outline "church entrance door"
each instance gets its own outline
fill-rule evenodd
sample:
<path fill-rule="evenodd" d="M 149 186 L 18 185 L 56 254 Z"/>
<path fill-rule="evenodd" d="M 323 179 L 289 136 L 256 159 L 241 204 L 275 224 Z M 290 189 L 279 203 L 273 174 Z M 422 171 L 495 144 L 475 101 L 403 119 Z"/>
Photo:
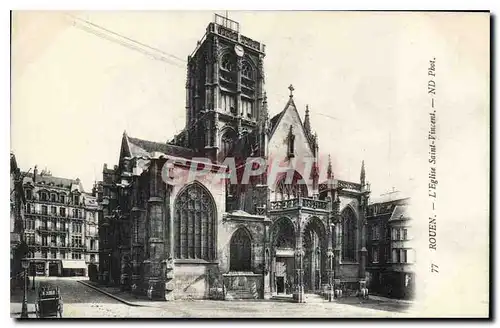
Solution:
<path fill-rule="evenodd" d="M 273 293 L 280 294 L 291 294 L 293 290 L 294 266 L 294 257 L 295 235 L 294 226 L 291 220 L 287 218 L 277 219 L 272 230 L 272 249 L 273 257 L 271 261 L 271 289 Z"/>
<path fill-rule="evenodd" d="M 303 265 L 304 273 L 304 291 L 311 293 L 321 292 L 322 286 L 327 280 L 325 276 L 326 262 L 325 255 L 325 251 L 327 247 L 326 233 L 325 232 L 324 226 L 318 218 L 314 217 L 307 222 L 303 235 L 303 248 L 305 253 Z"/>
<path fill-rule="evenodd" d="M 277 284 L 277 294 L 284 294 L 285 292 L 285 277 L 283 276 L 279 276 L 281 277 L 277 277 L 276 286 Z"/>
<path fill-rule="evenodd" d="M 275 291 L 276 289 L 277 294 L 292 294 L 293 280 L 292 282 L 293 274 L 293 261 L 294 261 L 293 257 L 276 257 L 275 278 L 276 276 L 275 282 L 276 286 Z"/>

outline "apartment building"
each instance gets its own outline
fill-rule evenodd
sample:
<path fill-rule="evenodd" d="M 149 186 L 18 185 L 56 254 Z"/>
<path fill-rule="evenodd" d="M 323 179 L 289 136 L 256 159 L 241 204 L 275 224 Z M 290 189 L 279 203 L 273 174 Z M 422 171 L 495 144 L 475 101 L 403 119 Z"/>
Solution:
<path fill-rule="evenodd" d="M 98 263 L 97 218 L 98 207 L 95 197 L 91 194 L 85 193 L 79 179 L 71 179 L 56 177 L 46 170 L 39 172 L 36 166 L 33 173 L 24 174 L 23 185 L 26 199 L 25 210 L 25 234 L 26 242 L 29 248 L 28 256 L 31 260 L 30 275 L 60 276 L 87 275 L 89 263 L 93 262 Z"/>
<path fill-rule="evenodd" d="M 415 252 L 412 235 L 412 220 L 409 212 L 410 200 L 399 192 L 394 191 L 385 194 L 375 199 L 369 204 L 367 214 L 367 249 L 368 253 L 367 270 L 369 275 L 368 286 L 371 293 L 396 298 L 410 299 L 414 294 L 414 274 Z"/>

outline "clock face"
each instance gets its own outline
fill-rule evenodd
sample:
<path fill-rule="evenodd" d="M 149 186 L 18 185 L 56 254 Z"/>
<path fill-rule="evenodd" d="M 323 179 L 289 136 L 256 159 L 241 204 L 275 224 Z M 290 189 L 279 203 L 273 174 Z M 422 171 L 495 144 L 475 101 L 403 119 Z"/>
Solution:
<path fill-rule="evenodd" d="M 242 46 L 238 44 L 237 46 L 236 44 L 234 49 L 237 56 L 242 57 L 244 54 L 244 50 Z"/>

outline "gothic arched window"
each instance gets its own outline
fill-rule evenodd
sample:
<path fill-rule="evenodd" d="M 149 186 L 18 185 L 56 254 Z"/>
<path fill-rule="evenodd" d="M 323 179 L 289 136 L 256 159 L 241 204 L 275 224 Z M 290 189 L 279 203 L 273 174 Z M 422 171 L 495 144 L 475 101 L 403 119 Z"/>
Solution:
<path fill-rule="evenodd" d="M 275 224 L 272 230 L 272 242 L 275 248 L 295 248 L 295 230 L 293 224 L 290 220 L 284 219 L 279 219 Z"/>
<path fill-rule="evenodd" d="M 253 80 L 253 70 L 249 63 L 245 61 L 245 62 L 242 63 L 242 70 L 241 72 L 242 76 L 248 79 Z"/>
<path fill-rule="evenodd" d="M 230 129 L 223 133 L 223 134 L 221 138 L 220 149 L 221 158 L 222 160 L 228 156 L 234 142 L 236 138 L 236 133 L 232 130 Z"/>
<path fill-rule="evenodd" d="M 230 271 L 251 271 L 251 241 L 250 237 L 245 229 L 239 228 L 233 235 L 231 239 L 230 246 Z"/>
<path fill-rule="evenodd" d="M 229 55 L 227 54 L 223 56 L 221 60 L 221 66 L 223 69 L 228 71 L 231 72 L 233 71 L 235 67 L 233 58 Z"/>
<path fill-rule="evenodd" d="M 342 212 L 342 259 L 348 261 L 356 261 L 356 233 L 356 218 L 354 212 L 349 207 Z"/>
<path fill-rule="evenodd" d="M 281 176 L 278 180 L 275 191 L 275 201 L 284 200 L 298 198 L 299 195 L 303 197 L 308 197 L 308 192 L 307 187 L 302 177 L 298 172 L 294 171 L 293 175 L 291 172 L 290 172 Z"/>
<path fill-rule="evenodd" d="M 177 197 L 174 207 L 174 224 L 175 246 L 175 258 L 180 259 L 196 259 L 211 260 L 215 259 L 215 234 L 216 208 L 211 196 L 207 190 L 199 183 L 195 182 L 180 193 Z"/>

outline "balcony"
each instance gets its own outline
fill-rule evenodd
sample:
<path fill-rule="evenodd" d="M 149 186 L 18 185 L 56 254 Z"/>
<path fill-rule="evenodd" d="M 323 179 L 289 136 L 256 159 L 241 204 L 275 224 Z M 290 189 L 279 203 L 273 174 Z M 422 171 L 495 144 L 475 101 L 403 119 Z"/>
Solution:
<path fill-rule="evenodd" d="M 58 200 L 54 201 L 50 199 L 46 199 L 42 200 L 39 196 L 34 196 L 29 199 L 27 199 L 27 202 L 33 203 L 37 203 L 51 205 L 61 206 L 61 205 L 73 207 L 83 207 L 85 203 L 81 202 L 75 203 L 74 201 L 66 199 L 62 202 Z"/>
<path fill-rule="evenodd" d="M 47 234 L 53 231 L 52 229 L 51 229 L 47 226 L 41 226 L 43 227 L 39 227 L 35 230 L 41 234 Z"/>
<path fill-rule="evenodd" d="M 43 243 L 43 241 L 40 245 L 40 243 L 33 243 L 28 245 L 31 246 L 36 247 L 49 248 L 66 248 L 65 244 L 60 244 L 52 242 Z"/>
<path fill-rule="evenodd" d="M 76 249 L 83 249 L 81 250 L 85 249 L 85 245 L 76 243 L 72 243 L 71 246 L 71 248 Z"/>
<path fill-rule="evenodd" d="M 329 209 L 329 205 L 327 201 L 317 200 L 309 198 L 304 198 L 301 197 L 297 198 L 279 201 L 272 201 L 270 210 L 275 211 L 289 209 L 293 209 L 304 208 L 308 209 L 328 211 Z"/>
<path fill-rule="evenodd" d="M 39 227 L 35 230 L 39 233 L 42 234 L 65 234 L 69 233 L 69 229 L 67 228 L 56 228 L 48 227 L 42 226 L 44 227 Z"/>
<path fill-rule="evenodd" d="M 50 213 L 46 212 L 38 211 L 31 210 L 30 212 L 25 212 L 25 215 L 35 215 L 53 218 L 68 219 L 71 217 L 68 215 L 64 215 L 56 213 Z"/>
<path fill-rule="evenodd" d="M 36 242 L 32 240 L 28 240 L 27 243 L 30 248 L 39 247 L 41 246 L 41 244 Z"/>

